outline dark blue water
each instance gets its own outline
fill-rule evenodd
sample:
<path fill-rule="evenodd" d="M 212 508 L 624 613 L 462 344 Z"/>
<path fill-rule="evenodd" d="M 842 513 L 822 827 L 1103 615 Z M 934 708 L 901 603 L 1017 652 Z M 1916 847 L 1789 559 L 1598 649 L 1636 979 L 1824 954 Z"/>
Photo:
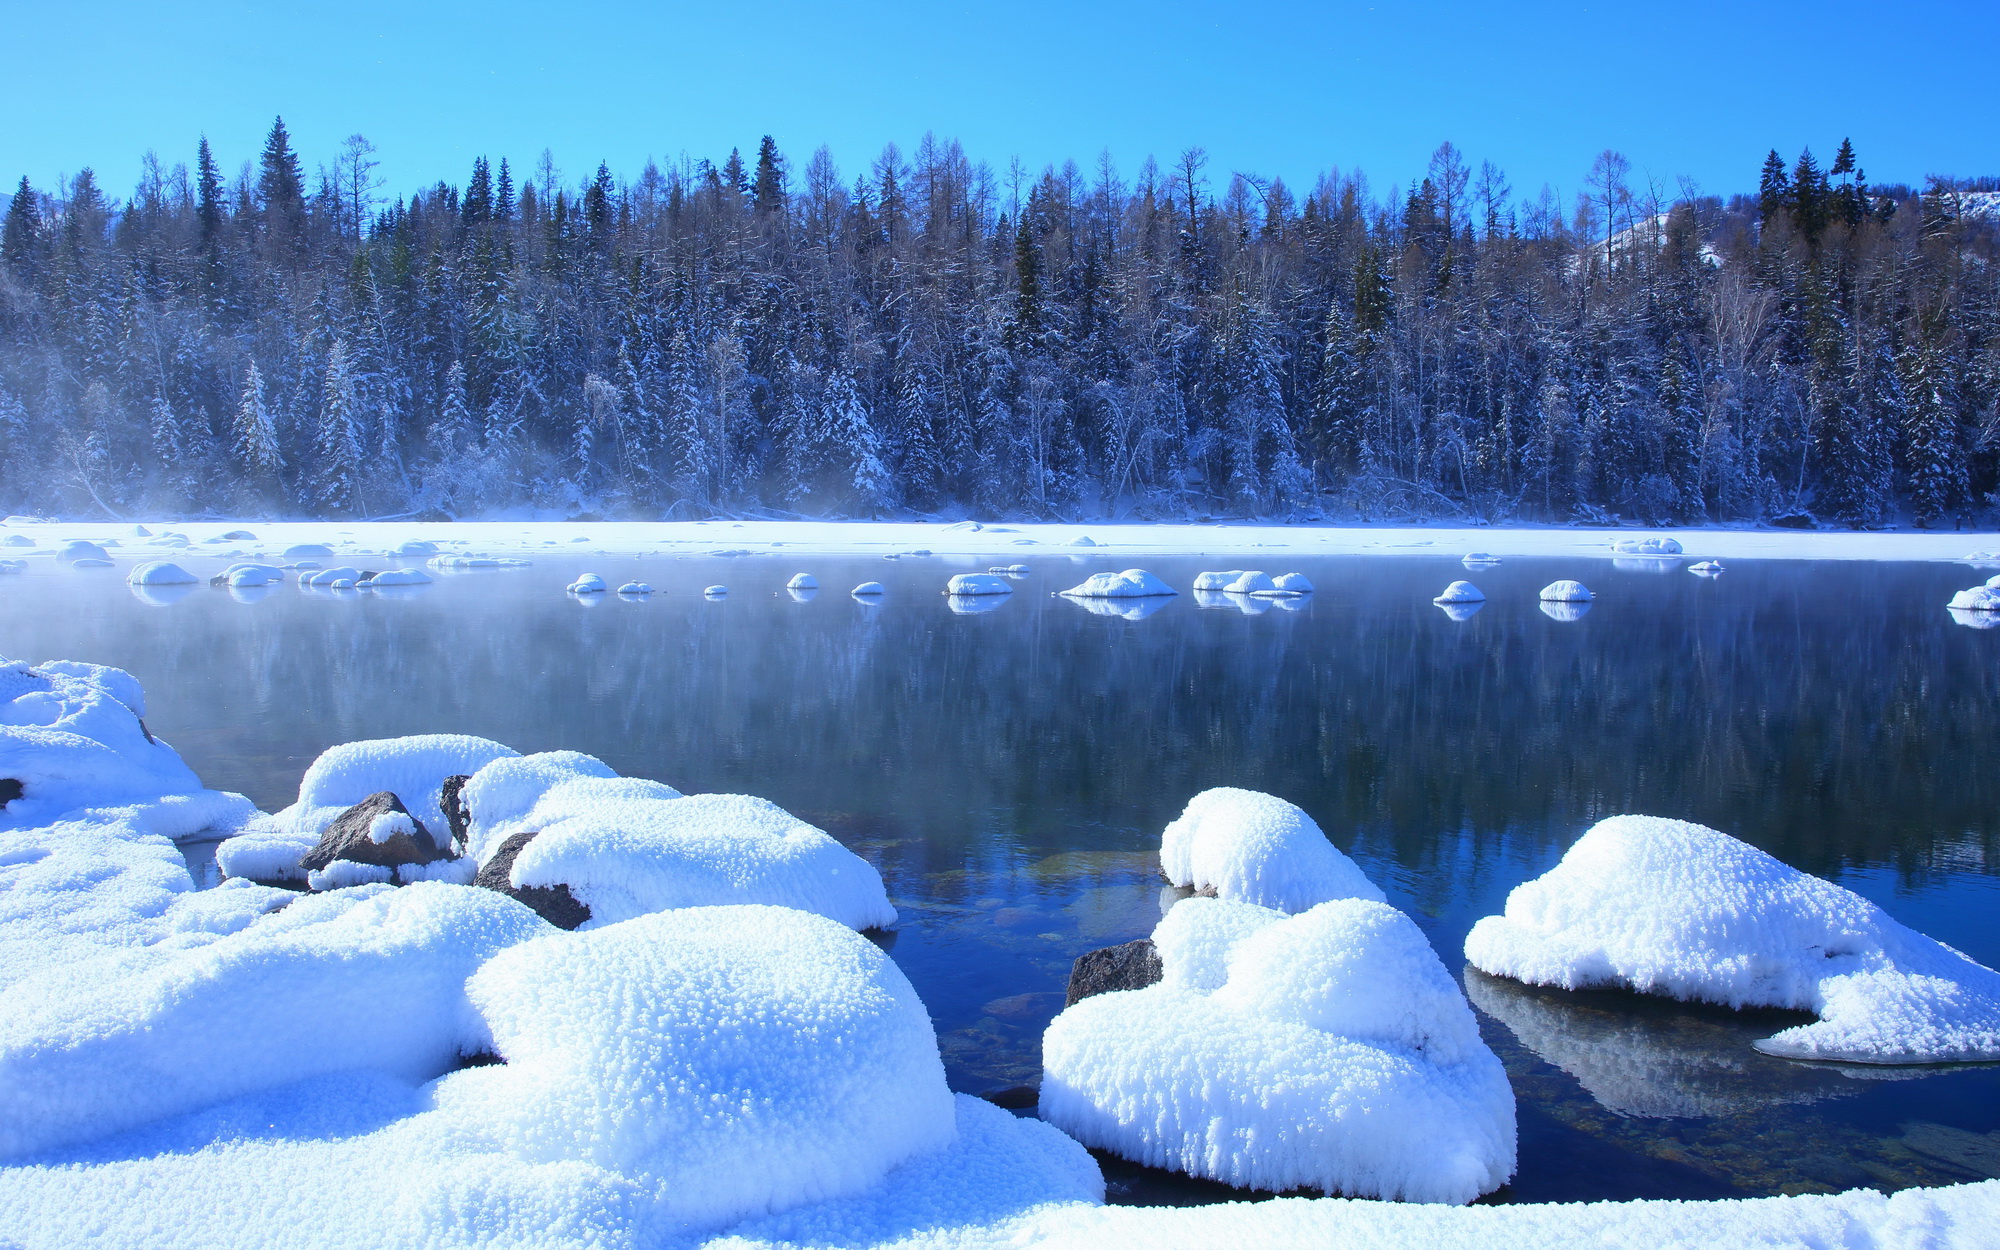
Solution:
<path fill-rule="evenodd" d="M 1077 953 L 1146 934 L 1160 916 L 1157 834 L 1195 791 L 1224 784 L 1268 790 L 1302 805 L 1420 925 L 1454 970 L 1465 931 L 1601 816 L 1634 811 L 1710 823 L 1874 899 L 1898 918 L 1991 964 L 2000 964 L 2000 633 L 1959 626 L 1940 605 L 1981 575 L 1950 565 L 1741 562 L 1718 580 L 1594 561 L 1515 561 L 1473 575 L 1443 557 L 1295 561 L 1320 589 L 1307 603 L 1251 612 L 1182 595 L 1139 619 L 1100 615 L 1048 594 L 1124 559 L 1037 559 L 1015 594 L 973 615 L 954 612 L 939 591 L 969 561 L 781 558 L 546 561 L 530 569 L 459 574 L 391 596 L 276 588 L 258 597 L 195 586 L 150 603 L 110 576 L 43 568 L 0 580 L 0 655 L 114 663 L 146 682 L 150 723 L 212 784 L 282 806 L 319 750 L 346 740 L 442 730 L 486 735 L 525 751 L 573 748 L 685 790 L 759 793 L 829 830 L 880 867 L 904 919 L 890 949 L 933 1011 L 953 1085 L 979 1093 L 1035 1082 L 1040 1037 Z M 1521 1166 L 1510 1200 L 1727 1196 L 1934 1184 L 2000 1175 L 2000 1071 L 1813 1068 L 1755 1054 L 1748 1043 L 1790 1022 L 1619 995 L 1532 990 L 1468 972 L 1467 988 L 1520 1096 Z M 651 600 L 578 602 L 560 588 L 585 569 L 658 587 Z M 1580 620 L 1551 620 L 1533 593 L 1555 577 L 1579 577 L 1600 594 Z M 1428 602 L 1450 580 L 1468 575 L 1491 600 L 1460 622 Z M 1214 1195 L 1125 1168 L 1113 1188 L 1142 1201 Z M 1210 562 L 1160 559 L 1148 567 L 1183 588 Z M 870 579 L 889 588 L 879 607 L 855 602 L 845 588 Z M 799 570 L 825 587 L 803 603 L 781 588 Z M 714 582 L 733 588 L 721 603 L 699 597 Z"/>

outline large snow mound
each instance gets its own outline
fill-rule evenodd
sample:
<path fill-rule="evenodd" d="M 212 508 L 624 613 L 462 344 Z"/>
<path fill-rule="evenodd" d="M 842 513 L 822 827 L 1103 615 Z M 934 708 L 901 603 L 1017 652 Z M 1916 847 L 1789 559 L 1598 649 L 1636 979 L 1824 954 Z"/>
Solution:
<path fill-rule="evenodd" d="M 1579 582 L 1565 579 L 1554 582 L 1543 588 L 1539 595 L 1540 600 L 1545 603 L 1579 603 L 1591 601 L 1593 597 L 1591 592 Z"/>
<path fill-rule="evenodd" d="M 24 978 L 8 988 L 10 1010 L 0 1018 L 0 1159 L 34 1154 L 254 1091 L 340 1070 L 372 1066 L 417 1080 L 439 1075 L 460 1055 L 481 1050 L 486 1039 L 461 990 L 467 977 L 501 947 L 553 930 L 525 907 L 495 892 L 424 883 L 397 890 L 382 886 L 308 897 L 237 931 L 169 951 L 125 951 Z"/>
<path fill-rule="evenodd" d="M 1956 592 L 1947 605 L 1950 609 L 1964 611 L 2000 611 L 2000 589 L 1987 584 Z"/>
<path fill-rule="evenodd" d="M 467 856 L 483 865 L 507 837 L 536 828 L 524 821 L 544 793 L 559 783 L 583 777 L 612 778 L 618 774 L 595 757 L 571 750 L 498 757 L 471 773 L 459 795 L 470 816 Z"/>
<path fill-rule="evenodd" d="M 1118 573 L 1104 572 L 1091 575 L 1083 582 L 1060 593 L 1080 597 L 1137 597 L 1174 595 L 1178 592 L 1154 575 L 1144 569 L 1128 569 Z"/>
<path fill-rule="evenodd" d="M 1165 976 L 1153 987 L 1086 997 L 1055 1018 L 1043 1038 L 1042 1117 L 1081 1141 L 1139 1161 L 1241 1186 L 1283 1191 L 1300 1188 L 1409 1201 L 1463 1203 L 1502 1185 L 1515 1169 L 1514 1102 L 1504 1069 L 1480 1038 L 1471 1009 L 1413 921 L 1385 903 L 1351 898 L 1327 902 L 1291 918 L 1238 903 L 1196 898 L 1175 905 L 1155 934 Z"/>
<path fill-rule="evenodd" d="M 1469 581 L 1457 580 L 1450 583 L 1441 594 L 1434 598 L 1433 602 L 1440 605 L 1451 604 L 1483 603 L 1486 597 Z"/>
<path fill-rule="evenodd" d="M 990 574 L 965 573 L 954 575 L 949 579 L 945 594 L 955 596 L 1001 595 L 1012 593 L 1014 586 L 1007 578 Z"/>
<path fill-rule="evenodd" d="M 1182 814 L 1163 830 L 1160 855 L 1163 874 L 1174 884 L 1288 912 L 1299 912 L 1331 899 L 1358 898 L 1382 902 L 1384 895 L 1347 856 L 1329 842 L 1311 817 L 1290 802 L 1261 792 L 1226 787 L 1207 790 L 1191 798 Z"/>
<path fill-rule="evenodd" d="M 901 971 L 872 943 L 826 919 L 781 907 L 716 907 L 659 913 L 597 931 L 549 938 L 502 953 L 474 976 L 468 988 L 507 1064 L 460 1075 L 439 1091 L 439 1108 L 474 1122 L 483 1135 L 518 1157 L 539 1162 L 575 1159 L 620 1172 L 661 1177 L 658 1200 L 682 1226 L 708 1227 L 868 1190 L 900 1162 L 947 1145 L 955 1134 L 954 1112 L 927 1012 Z"/>
<path fill-rule="evenodd" d="M 1727 834 L 1692 823 L 1642 816 L 1620 816 L 1601 821 L 1576 842 L 1552 870 L 1512 891 L 1501 915 L 1480 919 L 1466 939 L 1465 955 L 1478 969 L 1530 983 L 1574 988 L 1613 986 L 1733 1007 L 1764 1006 L 1812 1011 L 1820 1019 L 1757 1042 L 1758 1049 L 1783 1057 L 1888 1064 L 2000 1059 L 2000 974 L 1900 924 L 1858 894 L 1796 870 Z"/>
<path fill-rule="evenodd" d="M 1673 538 L 1665 537 L 1620 539 L 1612 544 L 1612 550 L 1617 554 L 1635 556 L 1674 556 L 1683 554 L 1682 544 Z"/>
<path fill-rule="evenodd" d="M 196 584 L 199 579 L 176 564 L 164 561 L 149 561 L 136 565 L 128 577 L 128 582 L 133 585 L 175 585 Z"/>
<path fill-rule="evenodd" d="M 853 929 L 889 927 L 897 919 L 877 870 L 830 836 L 759 797 L 713 794 L 683 798 L 659 783 L 630 779 L 583 779 L 560 783 L 542 797 L 520 824 L 541 832 L 517 855 L 510 882 L 517 888 L 565 885 L 591 912 L 590 928 L 672 908 L 749 903 L 779 905 L 821 915 Z"/>
<path fill-rule="evenodd" d="M 450 825 L 439 803 L 443 781 L 450 776 L 473 774 L 490 761 L 518 754 L 502 744 L 470 735 L 434 734 L 358 741 L 331 747 L 320 755 L 302 776 L 297 801 L 281 811 L 251 824 L 243 833 L 220 844 L 216 861 L 229 876 L 268 879 L 303 877 L 298 861 L 317 844 L 327 825 L 342 812 L 380 790 L 395 793 L 417 820 L 440 836 Z"/>

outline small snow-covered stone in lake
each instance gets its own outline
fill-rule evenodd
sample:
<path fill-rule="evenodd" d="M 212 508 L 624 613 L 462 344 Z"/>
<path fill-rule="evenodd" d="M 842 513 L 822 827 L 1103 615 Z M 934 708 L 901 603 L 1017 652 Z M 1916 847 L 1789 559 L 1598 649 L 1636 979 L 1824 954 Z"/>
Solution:
<path fill-rule="evenodd" d="M 289 562 L 310 559 L 330 559 L 334 553 L 330 547 L 322 544 L 307 543 L 294 545 L 285 549 L 281 558 Z"/>
<path fill-rule="evenodd" d="M 1689 567 L 1689 572 L 1699 576 L 1710 577 L 1720 574 L 1724 571 L 1723 565 L 1718 561 L 1712 560 L 1706 560 L 1695 563 Z"/>
<path fill-rule="evenodd" d="M 1484 594 L 1468 581 L 1458 580 L 1450 583 L 1440 595 L 1434 598 L 1433 602 L 1439 604 L 1459 604 L 1483 602 L 1485 598 Z"/>
<path fill-rule="evenodd" d="M 1677 540 L 1667 537 L 1620 539 L 1612 544 L 1612 550 L 1618 554 L 1638 556 L 1670 556 L 1683 554 L 1683 547 Z"/>
<path fill-rule="evenodd" d="M 1086 997 L 1058 1014 L 1044 1035 L 1040 1116 L 1082 1142 L 1143 1163 L 1248 1187 L 1279 1191 L 1308 1187 L 1349 1196 L 1463 1204 L 1504 1184 L 1516 1164 L 1514 1102 L 1504 1069 L 1480 1038 L 1471 1009 L 1415 923 L 1380 901 L 1350 898 L 1326 902 L 1295 916 L 1223 899 L 1194 898 L 1176 904 L 1153 934 L 1164 974 L 1158 985 Z"/>
<path fill-rule="evenodd" d="M 432 584 L 432 579 L 420 570 L 413 568 L 402 568 L 379 572 L 362 584 L 375 588 L 381 588 L 395 586 L 411 586 Z"/>
<path fill-rule="evenodd" d="M 420 555 L 427 556 L 438 554 L 438 548 L 435 542 L 424 540 L 412 540 L 404 542 L 397 546 L 391 554 L 410 556 Z"/>
<path fill-rule="evenodd" d="M 1982 585 L 1957 592 L 1946 606 L 1952 609 L 1967 611 L 2000 611 L 2000 589 L 1989 585 Z"/>
<path fill-rule="evenodd" d="M 36 540 L 25 535 L 11 533 L 0 538 L 0 546 L 24 548 L 37 546 Z"/>
<path fill-rule="evenodd" d="M 1104 572 L 1091 575 L 1083 582 L 1060 593 L 1071 596 L 1090 598 L 1099 597 L 1110 598 L 1160 596 L 1171 596 L 1179 592 L 1148 571 L 1141 569 L 1129 569 L 1121 572 Z"/>
<path fill-rule="evenodd" d="M 1023 576 L 1028 575 L 1031 571 L 1030 566 L 1019 563 L 1006 566 L 1005 572 L 1015 576 Z"/>
<path fill-rule="evenodd" d="M 1209 592 L 1221 592 L 1227 590 L 1231 584 L 1244 575 L 1244 570 L 1228 570 L 1226 571 L 1206 571 L 1198 574 L 1193 586 L 1194 591 Z"/>
<path fill-rule="evenodd" d="M 964 573 L 954 575 L 949 579 L 945 593 L 954 596 L 1002 595 L 1012 593 L 1014 586 L 1006 578 L 989 574 Z"/>
<path fill-rule="evenodd" d="M 1273 795 L 1223 786 L 1192 797 L 1181 815 L 1163 830 L 1160 855 L 1163 874 L 1175 885 L 1216 892 L 1218 896 L 1294 913 L 1335 898 L 1384 899 L 1382 893 L 1349 858 L 1334 846 L 1305 811 Z"/>
<path fill-rule="evenodd" d="M 332 588 L 336 582 L 344 580 L 351 583 L 362 576 L 362 570 L 351 566 L 342 566 L 328 569 L 317 569 L 306 572 L 299 578 L 299 586 L 314 588 Z"/>
<path fill-rule="evenodd" d="M 621 595 L 643 596 L 653 593 L 652 587 L 647 583 L 632 581 L 618 586 L 617 593 Z"/>
<path fill-rule="evenodd" d="M 1558 580 L 1543 588 L 1539 595 L 1541 601 L 1551 603 L 1571 603 L 1590 602 L 1593 598 L 1592 593 L 1580 583 L 1572 580 Z"/>
<path fill-rule="evenodd" d="M 1271 576 L 1261 571 L 1242 571 L 1233 581 L 1221 588 L 1227 593 L 1240 594 L 1262 594 L 1274 592 L 1276 588 Z"/>
<path fill-rule="evenodd" d="M 27 565 L 26 561 L 17 559 L 0 559 L 0 575 L 9 574 L 16 574 L 25 572 Z"/>
<path fill-rule="evenodd" d="M 726 597 L 729 593 L 728 587 L 721 585 L 712 585 L 705 588 L 703 592 L 704 597 L 711 599 L 720 599 Z"/>
<path fill-rule="evenodd" d="M 73 564 L 83 561 L 108 561 L 109 557 L 105 547 L 95 543 L 83 540 L 72 540 L 64 544 L 57 552 L 57 557 L 60 561 Z"/>
<path fill-rule="evenodd" d="M 1096 547 L 1100 545 L 1086 535 L 1073 538 L 1067 545 L 1074 547 L 1089 548 Z"/>
<path fill-rule="evenodd" d="M 1600 822 L 1573 845 L 1553 870 L 1514 889 L 1501 915 L 1480 919 L 1466 939 L 1467 960 L 1488 973 L 1564 988 L 1617 987 L 1734 1007 L 1776 1007 L 1814 1012 L 1820 1020 L 1784 1030 L 1756 1044 L 1759 1050 L 1790 1058 L 1901 1065 L 2000 1058 L 2000 974 L 1898 923 L 1872 903 L 1835 884 L 1803 873 L 1727 834 L 1691 823 L 1643 816 L 1619 816 Z"/>
<path fill-rule="evenodd" d="M 198 583 L 199 579 L 176 564 L 164 561 L 149 561 L 137 565 L 128 576 L 128 582 L 133 585 L 181 585 Z"/>
<path fill-rule="evenodd" d="M 815 590 L 819 587 L 815 577 L 808 573 L 800 573 L 793 576 L 787 584 L 787 589 L 796 590 Z"/>
<path fill-rule="evenodd" d="M 1273 580 L 1274 590 L 1280 594 L 1294 596 L 1314 593 L 1314 588 L 1311 582 L 1302 574 L 1294 572 L 1276 576 Z"/>
<path fill-rule="evenodd" d="M 275 565 L 255 563 L 238 563 L 227 566 L 216 579 L 231 587 L 252 587 L 274 584 L 285 580 L 285 570 Z"/>
<path fill-rule="evenodd" d="M 1489 553 L 1476 551 L 1466 554 L 1462 559 L 1462 563 L 1473 567 L 1495 565 L 1502 563 L 1500 558 Z"/>
<path fill-rule="evenodd" d="M 606 591 L 608 586 L 603 577 L 595 573 L 584 573 L 566 588 L 570 594 L 592 594 Z"/>
<path fill-rule="evenodd" d="M 880 582 L 868 581 L 855 586 L 851 592 L 852 596 L 865 599 L 883 596 L 886 592 L 884 587 Z"/>

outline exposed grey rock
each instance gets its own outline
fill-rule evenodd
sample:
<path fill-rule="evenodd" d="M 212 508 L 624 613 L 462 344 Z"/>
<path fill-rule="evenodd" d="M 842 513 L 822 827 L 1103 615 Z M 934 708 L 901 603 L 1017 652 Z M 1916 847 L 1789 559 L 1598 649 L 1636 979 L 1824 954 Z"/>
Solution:
<path fill-rule="evenodd" d="M 403 865 L 425 864 L 450 857 L 418 819 L 411 815 L 397 795 L 386 791 L 373 794 L 336 817 L 322 834 L 319 843 L 301 861 L 301 868 L 308 871 L 321 870 L 336 860 L 393 868 Z M 376 818 L 394 815 L 404 816 L 415 831 L 397 832 L 379 843 L 369 835 Z"/>
<path fill-rule="evenodd" d="M 1149 937 L 1119 945 L 1086 952 L 1075 960 L 1068 983 L 1065 1008 L 1087 997 L 1106 992 L 1141 989 L 1162 980 L 1163 968 L 1155 946 Z"/>
<path fill-rule="evenodd" d="M 512 867 L 521 850 L 539 834 L 535 831 L 514 834 L 506 839 L 478 873 L 473 885 L 496 891 L 520 901 L 552 924 L 566 930 L 574 930 L 591 917 L 590 909 L 575 898 L 566 885 L 517 887 L 511 884 Z"/>
<path fill-rule="evenodd" d="M 449 828 L 453 853 L 463 855 L 469 844 L 469 809 L 462 796 L 463 787 L 470 781 L 470 775 L 454 775 L 445 779 L 442 784 L 439 801 L 439 806 L 445 815 Z"/>
<path fill-rule="evenodd" d="M 0 806 L 22 797 L 25 791 L 23 783 L 19 779 L 11 778 L 0 778 Z"/>

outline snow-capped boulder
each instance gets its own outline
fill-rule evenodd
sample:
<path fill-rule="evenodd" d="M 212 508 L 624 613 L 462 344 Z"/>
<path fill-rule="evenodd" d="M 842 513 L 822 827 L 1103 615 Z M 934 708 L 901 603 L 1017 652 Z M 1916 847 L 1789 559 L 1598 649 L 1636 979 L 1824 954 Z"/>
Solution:
<path fill-rule="evenodd" d="M 647 583 L 632 581 L 620 585 L 617 589 L 617 594 L 629 596 L 645 596 L 653 593 L 653 588 Z"/>
<path fill-rule="evenodd" d="M 617 772 L 595 757 L 576 751 L 557 751 L 520 755 L 510 753 L 490 759 L 456 788 L 457 803 L 462 807 L 467 855 L 483 865 L 505 839 L 516 833 L 540 828 L 527 822 L 531 812 L 544 794 L 559 784 L 581 778 L 615 779 Z"/>
<path fill-rule="evenodd" d="M 37 546 L 36 540 L 28 536 L 16 533 L 11 533 L 0 538 L 0 546 L 19 548 L 28 548 Z"/>
<path fill-rule="evenodd" d="M 435 556 L 439 550 L 435 542 L 424 540 L 410 540 L 399 544 L 390 554 L 406 556 Z"/>
<path fill-rule="evenodd" d="M 1623 815 L 1599 822 L 1548 873 L 1513 890 L 1501 915 L 1479 920 L 1466 939 L 1467 960 L 1488 973 L 1563 988 L 1613 986 L 1734 1007 L 1777 1007 L 1814 1012 L 1820 1020 L 1781 1031 L 1756 1045 L 1765 1052 L 1791 1058 L 1891 1064 L 2000 1059 L 2000 974 L 1902 925 L 1852 891 L 1803 873 L 1724 833 L 1687 822 Z"/>
<path fill-rule="evenodd" d="M 281 558 L 289 563 L 304 560 L 322 560 L 332 558 L 334 554 L 332 548 L 324 544 L 304 543 L 287 547 L 281 554 Z"/>
<path fill-rule="evenodd" d="M 1468 567 L 1478 567 L 1498 565 L 1502 562 L 1500 558 L 1489 553 L 1476 551 L 1468 553 L 1463 557 L 1461 562 Z"/>
<path fill-rule="evenodd" d="M 816 577 L 808 573 L 800 573 L 793 576 L 787 584 L 787 589 L 794 590 L 818 590 L 818 583 Z"/>
<path fill-rule="evenodd" d="M 1199 592 L 1223 592 L 1235 581 L 1244 575 L 1245 570 L 1227 570 L 1225 571 L 1206 571 L 1199 574 L 1195 580 L 1192 589 Z"/>
<path fill-rule="evenodd" d="M 989 574 L 964 573 L 954 575 L 949 579 L 945 593 L 952 596 L 1010 595 L 1015 587 L 1006 578 Z"/>
<path fill-rule="evenodd" d="M 1711 577 L 1718 575 L 1724 571 L 1724 567 L 1719 561 L 1711 560 L 1704 560 L 1689 566 L 1689 572 L 1698 576 Z"/>
<path fill-rule="evenodd" d="M 1558 580 L 1543 588 L 1538 596 L 1541 601 L 1547 603 L 1573 603 L 1590 602 L 1593 598 L 1592 593 L 1580 583 L 1572 580 Z"/>
<path fill-rule="evenodd" d="M 955 1135 L 954 1109 L 926 1010 L 896 965 L 867 940 L 824 918 L 778 907 L 715 907 L 672 911 L 593 931 L 550 938 L 501 953 L 473 976 L 467 991 L 485 1017 L 505 1064 L 464 1072 L 438 1088 L 438 1107 L 526 1161 L 574 1160 L 630 1176 L 655 1178 L 647 1194 L 680 1229 L 692 1231 L 872 1189 L 900 1163 L 947 1147 Z"/>
<path fill-rule="evenodd" d="M 545 886 L 515 886 L 512 881 L 513 865 L 521 850 L 540 834 L 533 831 L 514 833 L 501 842 L 488 861 L 480 868 L 473 881 L 473 885 L 504 894 L 525 905 L 550 924 L 565 930 L 575 930 L 592 917 L 589 909 L 577 900 L 566 885 Z"/>
<path fill-rule="evenodd" d="M 859 584 L 850 592 L 853 597 L 860 599 L 869 599 L 881 597 L 886 593 L 884 586 L 880 582 L 868 581 Z"/>
<path fill-rule="evenodd" d="M 1085 535 L 1081 535 L 1069 541 L 1068 546 L 1083 548 L 1093 548 L 1101 545 Z"/>
<path fill-rule="evenodd" d="M 371 794 L 330 821 L 314 848 L 301 858 L 299 866 L 310 875 L 339 861 L 376 867 L 391 871 L 403 865 L 420 865 L 451 857 L 449 843 L 440 843 L 423 823 L 412 816 L 400 798 L 392 792 L 384 791 Z"/>
<path fill-rule="evenodd" d="M 384 588 L 396 586 L 411 586 L 432 584 L 433 579 L 419 569 L 411 568 L 401 568 L 378 572 L 361 584 L 371 588 Z"/>
<path fill-rule="evenodd" d="M 1461 604 L 1483 602 L 1485 598 L 1484 594 L 1468 581 L 1458 580 L 1450 583 L 1440 595 L 1434 598 L 1433 602 L 1439 604 Z"/>
<path fill-rule="evenodd" d="M 1310 594 L 1315 591 L 1311 581 L 1302 574 L 1294 572 L 1279 575 L 1273 578 L 1274 591 L 1282 595 L 1294 596 Z"/>
<path fill-rule="evenodd" d="M 1385 903 L 1353 898 L 1329 901 L 1293 917 L 1227 900 L 1195 898 L 1176 905 L 1153 934 L 1165 975 L 1154 987 L 1086 997 L 1057 1016 L 1044 1034 L 1040 1116 L 1080 1141 L 1136 1161 L 1242 1186 L 1281 1191 L 1307 1187 L 1354 1197 L 1463 1204 L 1506 1183 L 1515 1163 L 1514 1103 L 1505 1070 L 1480 1038 L 1471 1009 L 1413 921 Z"/>
<path fill-rule="evenodd" d="M 1163 873 L 1174 885 L 1212 891 L 1222 898 L 1247 902 L 1288 912 L 1300 912 L 1327 900 L 1353 898 L 1381 901 L 1385 896 L 1346 855 L 1336 848 L 1302 809 L 1273 795 L 1225 786 L 1194 795 L 1180 816 L 1163 830 L 1160 855 Z"/>
<path fill-rule="evenodd" d="M 1159 953 L 1151 938 L 1142 938 L 1124 944 L 1088 951 L 1074 960 L 1067 984 L 1065 1008 L 1096 994 L 1145 988 L 1160 981 L 1163 974 Z"/>
<path fill-rule="evenodd" d="M 148 561 L 135 566 L 127 579 L 130 584 L 137 586 L 198 585 L 199 579 L 176 564 L 164 561 Z"/>
<path fill-rule="evenodd" d="M 1128 569 L 1118 573 L 1104 572 L 1091 575 L 1085 581 L 1062 592 L 1064 595 L 1083 598 L 1111 598 L 1169 596 L 1177 594 L 1176 590 L 1148 571 L 1140 569 Z"/>
<path fill-rule="evenodd" d="M 26 561 L 15 559 L 0 559 L 0 575 L 24 573 L 27 566 Z"/>
<path fill-rule="evenodd" d="M 579 595 L 602 593 L 610 588 L 603 577 L 595 573 L 584 573 L 565 588 L 569 593 Z"/>
<path fill-rule="evenodd" d="M 1667 537 L 1650 537 L 1617 540 L 1612 545 L 1612 550 L 1618 554 L 1632 556 L 1674 556 L 1683 554 L 1683 547 L 1677 540 Z"/>
<path fill-rule="evenodd" d="M 259 563 L 238 563 L 229 565 L 210 582 L 233 587 L 251 587 L 275 584 L 285 579 L 285 570 L 277 566 Z"/>
<path fill-rule="evenodd" d="M 109 561 L 109 556 L 104 546 L 84 540 L 72 540 L 64 544 L 57 552 L 57 559 L 65 563 L 75 564 L 81 561 Z"/>
<path fill-rule="evenodd" d="M 240 529 L 232 529 L 221 534 L 211 541 L 224 542 L 257 542 L 257 536 L 251 531 Z"/>
<path fill-rule="evenodd" d="M 1955 593 L 1946 607 L 1956 610 L 1989 612 L 2000 611 L 2000 589 L 1987 585 L 1982 585 Z"/>
<path fill-rule="evenodd" d="M 301 577 L 300 585 L 313 588 L 339 588 L 336 583 L 347 582 L 350 587 L 356 582 L 364 579 L 366 575 L 363 570 L 352 566 L 339 566 L 334 568 L 312 571 Z"/>
<path fill-rule="evenodd" d="M 721 585 L 710 585 L 703 590 L 703 596 L 708 599 L 719 599 L 726 598 L 729 593 L 728 587 Z"/>
<path fill-rule="evenodd" d="M 1225 593 L 1244 594 L 1266 594 L 1274 592 L 1276 588 L 1272 578 L 1262 571 L 1251 570 L 1240 572 L 1236 578 L 1221 588 Z"/>

